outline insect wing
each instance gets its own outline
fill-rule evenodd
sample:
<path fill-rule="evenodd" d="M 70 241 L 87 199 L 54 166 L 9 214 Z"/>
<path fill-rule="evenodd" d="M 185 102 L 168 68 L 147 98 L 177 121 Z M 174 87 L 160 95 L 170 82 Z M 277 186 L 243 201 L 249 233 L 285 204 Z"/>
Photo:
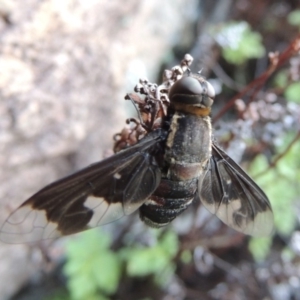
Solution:
<path fill-rule="evenodd" d="M 270 203 L 266 195 L 248 175 L 242 170 L 240 166 L 236 163 L 222 150 L 216 145 L 212 143 L 212 155 L 208 164 L 208 170 L 199 181 L 199 196 L 202 203 L 210 212 L 216 215 L 219 219 L 232 228 L 245 234 L 256 236 L 266 236 L 271 234 L 273 230 L 273 215 Z"/>
<path fill-rule="evenodd" d="M 150 152 L 161 139 L 159 134 L 149 134 L 137 144 L 69 176 L 50 184 L 32 196 L 18 208 L 10 214 L 0 230 L 0 240 L 9 243 L 21 243 L 32 242 L 72 234 L 90 228 L 108 223 L 118 219 L 124 215 L 130 214 L 140 207 L 159 185 L 161 177 L 161 172 L 154 158 Z"/>

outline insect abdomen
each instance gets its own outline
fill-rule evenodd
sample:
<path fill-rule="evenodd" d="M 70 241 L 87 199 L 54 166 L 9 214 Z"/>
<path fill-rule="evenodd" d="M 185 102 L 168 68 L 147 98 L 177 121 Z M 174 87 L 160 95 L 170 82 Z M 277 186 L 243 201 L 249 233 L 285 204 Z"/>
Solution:
<path fill-rule="evenodd" d="M 161 183 L 153 194 L 140 209 L 140 217 L 146 224 L 152 227 L 160 227 L 166 225 L 170 222 L 190 205 L 194 199 L 197 191 L 198 179 L 206 168 L 208 160 L 211 154 L 211 133 L 209 117 L 205 117 L 177 112 L 173 116 L 171 121 L 170 130 L 166 143 L 164 158 L 164 165 Z"/>

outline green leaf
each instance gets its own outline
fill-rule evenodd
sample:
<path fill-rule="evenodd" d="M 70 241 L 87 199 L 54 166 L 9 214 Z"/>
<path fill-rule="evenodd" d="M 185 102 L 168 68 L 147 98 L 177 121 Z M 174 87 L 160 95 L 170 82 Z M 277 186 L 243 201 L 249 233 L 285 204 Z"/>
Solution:
<path fill-rule="evenodd" d="M 110 238 L 108 235 L 96 230 L 91 230 L 80 234 L 74 239 L 69 241 L 67 245 L 66 250 L 69 259 L 74 259 L 72 258 L 78 259 L 82 261 L 89 260 L 91 256 L 98 252 L 108 248 L 110 244 Z M 98 241 L 101 240 L 101 242 Z"/>
<path fill-rule="evenodd" d="M 291 84 L 286 88 L 286 89 L 284 93 L 285 98 L 289 101 L 296 102 L 296 103 L 300 103 L 300 83 L 296 82 Z"/>
<path fill-rule="evenodd" d="M 138 247 L 134 248 L 129 251 L 126 251 L 127 267 L 127 271 L 130 276 L 144 276 L 154 274 L 160 274 L 164 270 L 170 266 L 172 260 L 178 251 L 178 239 L 176 234 L 171 231 L 166 231 L 161 237 L 157 244 L 151 248 L 147 247 Z"/>
<path fill-rule="evenodd" d="M 190 250 L 184 250 L 181 254 L 180 258 L 183 263 L 187 264 L 191 262 L 192 260 L 192 254 Z"/>
<path fill-rule="evenodd" d="M 281 71 L 279 72 L 275 75 L 274 82 L 275 86 L 282 88 L 285 88 L 287 86 L 288 82 L 288 77 L 286 72 L 285 71 Z"/>
<path fill-rule="evenodd" d="M 71 298 L 72 299 L 76 300 L 89 299 L 94 296 L 97 292 L 97 287 L 94 281 L 88 276 L 86 276 L 83 272 L 82 274 L 75 277 L 70 278 L 67 284 L 68 288 L 70 292 Z"/>
<path fill-rule="evenodd" d="M 115 292 L 118 286 L 121 274 L 121 261 L 116 253 L 111 252 L 109 248 L 110 244 L 110 239 L 108 235 L 95 230 L 81 234 L 77 239 L 75 239 L 70 241 L 67 245 L 66 252 L 68 260 L 64 268 L 64 272 L 68 277 L 68 287 L 72 299 L 78 300 L 85 299 L 100 299 L 99 291 L 109 295 Z M 101 299 L 106 299 L 103 294 Z"/>
<path fill-rule="evenodd" d="M 285 247 L 281 252 L 281 256 L 283 260 L 283 261 L 288 262 L 286 261 L 291 262 L 292 262 L 293 258 L 294 260 L 296 255 L 289 247 Z"/>
<path fill-rule="evenodd" d="M 251 163 L 250 173 L 258 173 L 266 169 L 269 169 L 267 173 L 259 177 L 255 180 L 268 196 L 272 205 L 274 213 L 274 220 L 276 229 L 282 234 L 289 235 L 293 230 L 297 220 L 294 207 L 294 202 L 300 193 L 299 181 L 300 177 L 300 159 L 299 155 L 300 151 L 300 143 L 298 142 L 293 146 L 285 156 L 278 161 L 275 168 L 270 168 L 269 167 L 265 157 L 263 155 L 257 156 L 255 160 Z M 291 140 L 295 136 L 288 134 L 284 137 L 282 137 L 282 144 L 277 148 L 277 153 L 282 153 Z"/>
<path fill-rule="evenodd" d="M 176 269 L 176 265 L 173 263 L 169 263 L 166 267 L 162 269 L 162 271 L 155 274 L 154 281 L 156 284 L 162 288 L 164 288 L 168 286 L 174 274 Z"/>
<path fill-rule="evenodd" d="M 52 295 L 47 296 L 42 300 L 71 300 L 70 295 L 63 289 L 59 290 L 52 291 L 54 292 L 50 294 Z"/>
<path fill-rule="evenodd" d="M 178 238 L 175 232 L 171 231 L 168 231 L 164 233 L 160 242 L 160 245 L 168 255 L 172 258 L 177 254 L 179 246 L 178 239 Z"/>
<path fill-rule="evenodd" d="M 274 215 L 274 220 L 275 226 L 278 231 L 283 234 L 289 234 L 293 229 L 295 225 L 296 218 L 293 207 L 293 202 L 295 198 L 295 190 L 291 189 L 291 182 L 284 177 L 279 173 L 277 169 L 270 169 L 265 175 L 255 180 L 258 185 L 264 190 L 270 200 L 273 209 Z M 261 157 L 258 157 L 250 167 L 257 165 L 258 161 L 262 161 Z"/>
<path fill-rule="evenodd" d="M 271 246 L 272 240 L 272 238 L 270 237 L 266 237 L 262 238 L 251 238 L 249 242 L 249 249 L 251 252 L 253 256 L 256 261 L 261 261 L 265 259 L 269 252 Z"/>
<path fill-rule="evenodd" d="M 290 24 L 296 26 L 300 26 L 300 10 L 295 10 L 288 14 L 288 15 L 287 19 Z"/>
<path fill-rule="evenodd" d="M 157 246 L 149 248 L 132 249 L 131 255 L 128 259 L 127 266 L 127 271 L 130 276 L 144 276 L 152 274 L 159 272 L 167 265 L 169 261 L 168 257 L 161 247 Z"/>
<path fill-rule="evenodd" d="M 265 49 L 262 43 L 262 39 L 260 34 L 251 30 L 250 25 L 246 22 L 230 22 L 221 27 L 219 25 L 218 28 L 214 27 L 211 31 L 216 40 L 222 48 L 222 54 L 225 59 L 230 63 L 238 65 L 243 63 L 247 60 L 253 58 L 258 58 L 262 57 L 265 53 Z"/>
<path fill-rule="evenodd" d="M 121 274 L 121 262 L 116 254 L 107 251 L 101 253 L 95 258 L 92 270 L 96 282 L 99 289 L 108 294 L 112 294 L 116 292 L 119 282 Z M 105 270 L 105 272 L 102 271 Z"/>

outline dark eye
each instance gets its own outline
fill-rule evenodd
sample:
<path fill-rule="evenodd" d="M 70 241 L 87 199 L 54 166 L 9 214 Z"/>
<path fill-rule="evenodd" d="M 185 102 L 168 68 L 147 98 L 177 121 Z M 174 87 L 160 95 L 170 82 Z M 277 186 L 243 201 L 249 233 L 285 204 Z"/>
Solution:
<path fill-rule="evenodd" d="M 171 102 L 175 103 L 179 103 L 191 105 L 197 105 L 201 104 L 207 107 L 211 106 L 213 102 L 213 98 L 215 97 L 215 93 L 214 89 L 210 83 L 204 80 L 199 80 L 193 77 L 189 76 L 185 76 L 176 82 L 171 88 L 169 94 L 169 98 Z"/>
<path fill-rule="evenodd" d="M 206 92 L 207 96 L 213 99 L 214 99 L 215 95 L 215 91 L 213 87 L 208 81 L 205 81 L 202 83 L 206 85 Z"/>

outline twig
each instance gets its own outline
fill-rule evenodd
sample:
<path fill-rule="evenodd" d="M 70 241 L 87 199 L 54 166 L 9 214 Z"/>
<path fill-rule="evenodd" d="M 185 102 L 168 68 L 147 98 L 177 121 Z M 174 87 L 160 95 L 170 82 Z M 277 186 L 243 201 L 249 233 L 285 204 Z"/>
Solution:
<path fill-rule="evenodd" d="M 229 108 L 233 106 L 236 100 L 242 98 L 245 94 L 249 92 L 253 89 L 252 96 L 256 94 L 261 88 L 272 74 L 289 59 L 300 51 L 300 33 L 290 44 L 287 49 L 282 52 L 281 54 L 277 53 L 269 53 L 270 63 L 271 61 L 269 68 L 260 76 L 254 80 L 228 102 L 225 106 L 213 119 L 214 123 L 218 121 L 225 113 Z M 254 100 L 253 96 L 248 104 Z"/>

